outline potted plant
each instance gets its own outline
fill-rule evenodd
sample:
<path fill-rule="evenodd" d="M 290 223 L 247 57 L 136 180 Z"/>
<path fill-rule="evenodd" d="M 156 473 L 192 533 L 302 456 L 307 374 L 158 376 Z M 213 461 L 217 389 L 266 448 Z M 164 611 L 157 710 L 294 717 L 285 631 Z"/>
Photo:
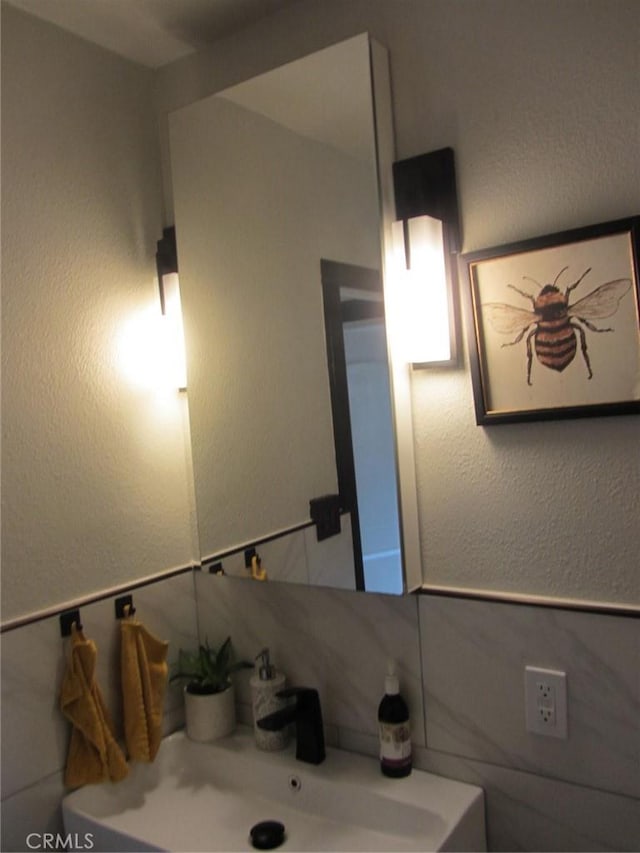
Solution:
<path fill-rule="evenodd" d="M 231 640 L 228 636 L 218 650 L 211 647 L 207 640 L 195 652 L 180 650 L 175 672 L 170 681 L 187 680 L 184 688 L 186 733 L 189 738 L 196 741 L 211 741 L 225 736 L 233 731 L 236 723 L 234 690 L 231 674 L 243 668 L 253 668 L 253 664 L 246 661 L 233 662 Z"/>

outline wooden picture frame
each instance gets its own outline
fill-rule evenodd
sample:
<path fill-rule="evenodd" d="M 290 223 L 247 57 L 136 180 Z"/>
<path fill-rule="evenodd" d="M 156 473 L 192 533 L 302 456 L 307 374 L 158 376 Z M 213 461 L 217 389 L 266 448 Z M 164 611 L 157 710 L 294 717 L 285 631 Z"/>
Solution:
<path fill-rule="evenodd" d="M 640 412 L 640 301 L 639 272 L 640 216 L 636 216 L 465 254 L 469 285 L 465 303 L 476 417 L 478 425 L 636 413 Z"/>

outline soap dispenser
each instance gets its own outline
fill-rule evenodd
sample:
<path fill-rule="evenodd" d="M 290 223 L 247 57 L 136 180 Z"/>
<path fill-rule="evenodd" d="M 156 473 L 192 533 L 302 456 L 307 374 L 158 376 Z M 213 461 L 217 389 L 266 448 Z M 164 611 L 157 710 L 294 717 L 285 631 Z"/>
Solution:
<path fill-rule="evenodd" d="M 268 731 L 258 728 L 256 721 L 269 714 L 282 708 L 286 705 L 286 701 L 275 694 L 284 689 L 286 679 L 284 674 L 277 671 L 270 661 L 270 653 L 268 648 L 264 648 L 256 657 L 256 661 L 260 660 L 257 673 L 250 680 L 252 696 L 255 741 L 258 748 L 267 751 L 274 751 L 282 749 L 288 744 L 290 733 L 290 726 L 285 726 L 281 731 Z"/>

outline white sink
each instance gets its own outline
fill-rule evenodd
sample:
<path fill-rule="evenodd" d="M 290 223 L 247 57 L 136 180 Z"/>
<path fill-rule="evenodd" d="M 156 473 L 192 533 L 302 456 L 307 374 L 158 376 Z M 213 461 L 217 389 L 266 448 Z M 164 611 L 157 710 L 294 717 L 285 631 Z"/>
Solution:
<path fill-rule="evenodd" d="M 415 770 L 403 780 L 383 777 L 376 759 L 328 748 L 326 762 L 316 767 L 295 761 L 293 745 L 283 752 L 265 753 L 256 749 L 251 728 L 241 727 L 232 736 L 210 744 L 193 743 L 180 731 L 165 739 L 153 765 L 136 764 L 124 782 L 85 786 L 63 798 L 63 815 L 66 832 L 72 834 L 79 849 L 87 849 L 87 832 L 94 851 L 251 851 L 250 830 L 258 821 L 275 820 L 285 825 L 286 838 L 278 851 L 389 851 L 486 850 L 483 791 L 479 788 Z"/>

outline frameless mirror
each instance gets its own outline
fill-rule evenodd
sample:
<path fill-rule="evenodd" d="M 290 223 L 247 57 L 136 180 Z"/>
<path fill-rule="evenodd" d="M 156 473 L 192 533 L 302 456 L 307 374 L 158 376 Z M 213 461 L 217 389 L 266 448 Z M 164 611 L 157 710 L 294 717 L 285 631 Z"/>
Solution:
<path fill-rule="evenodd" d="M 268 578 L 398 593 L 404 590 L 396 457 L 381 290 L 381 193 L 378 162 L 381 114 L 374 101 L 372 66 L 387 54 L 364 34 L 296 61 L 179 110 L 170 116 L 171 156 L 179 266 L 188 363 L 188 397 L 200 549 L 203 564 L 223 559 L 224 571 L 245 573 L 250 561 L 239 559 L 246 548 L 270 549 Z M 329 331 L 327 309 L 329 291 L 341 302 L 377 307 Z M 349 385 L 336 392 L 330 336 L 338 334 L 343 358 L 347 355 Z M 310 500 L 338 495 L 321 505 L 339 506 L 339 534 L 330 516 L 312 527 Z M 347 460 L 341 424 L 347 423 L 359 437 Z"/>

